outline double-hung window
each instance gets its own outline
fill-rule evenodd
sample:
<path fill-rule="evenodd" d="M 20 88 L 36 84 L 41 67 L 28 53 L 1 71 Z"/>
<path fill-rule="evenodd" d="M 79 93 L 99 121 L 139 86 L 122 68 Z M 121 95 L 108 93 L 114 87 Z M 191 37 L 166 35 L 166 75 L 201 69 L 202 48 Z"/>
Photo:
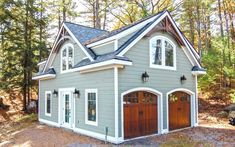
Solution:
<path fill-rule="evenodd" d="M 97 89 L 86 89 L 85 92 L 85 123 L 90 125 L 94 125 L 97 126 L 98 124 L 98 93 Z"/>
<path fill-rule="evenodd" d="M 45 94 L 45 115 L 47 116 L 51 116 L 51 107 L 52 99 L 51 101 L 52 95 L 51 91 L 46 91 Z"/>
<path fill-rule="evenodd" d="M 61 57 L 61 70 L 62 72 L 68 70 L 72 69 L 72 68 L 74 65 L 74 49 L 72 44 L 67 44 L 62 48 Z"/>
<path fill-rule="evenodd" d="M 168 39 L 168 38 L 161 36 L 156 36 L 151 39 L 150 40 L 150 67 L 155 68 L 167 69 L 176 70 L 176 48 L 173 42 Z"/>

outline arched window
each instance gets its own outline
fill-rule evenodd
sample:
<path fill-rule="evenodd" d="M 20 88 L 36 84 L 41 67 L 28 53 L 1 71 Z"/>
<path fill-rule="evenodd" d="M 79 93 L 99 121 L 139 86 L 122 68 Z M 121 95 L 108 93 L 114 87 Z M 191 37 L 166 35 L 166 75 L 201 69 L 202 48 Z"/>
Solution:
<path fill-rule="evenodd" d="M 63 47 L 61 51 L 61 70 L 62 72 L 67 70 L 72 69 L 72 68 L 74 65 L 74 48 L 72 44 L 67 44 L 64 46 Z"/>
<path fill-rule="evenodd" d="M 150 67 L 155 68 L 169 69 L 176 70 L 176 48 L 173 42 L 171 41 L 167 38 L 162 36 L 156 36 L 150 39 Z"/>

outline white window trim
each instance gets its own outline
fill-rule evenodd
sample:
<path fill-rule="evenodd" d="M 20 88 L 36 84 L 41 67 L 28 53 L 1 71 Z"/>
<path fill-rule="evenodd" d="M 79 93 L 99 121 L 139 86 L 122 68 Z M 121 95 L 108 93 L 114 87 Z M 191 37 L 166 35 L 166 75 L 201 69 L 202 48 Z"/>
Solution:
<path fill-rule="evenodd" d="M 52 92 L 50 91 L 45 91 L 45 116 L 51 116 L 52 111 Z M 47 113 L 47 94 L 50 94 L 51 95 L 50 98 L 50 113 Z"/>
<path fill-rule="evenodd" d="M 85 89 L 85 124 L 91 125 L 98 126 L 98 90 L 96 89 Z M 95 123 L 94 121 L 89 121 L 88 118 L 88 93 L 96 93 L 96 119 Z"/>
<path fill-rule="evenodd" d="M 160 35 L 156 36 L 150 39 L 149 44 L 149 58 L 150 68 L 164 69 L 169 70 L 176 70 L 176 47 L 175 45 L 171 40 L 164 36 L 158 36 Z M 153 40 L 157 40 L 158 39 L 162 40 L 162 65 L 156 65 L 152 63 L 152 45 L 151 45 Z M 164 42 L 165 40 L 170 43 L 173 47 L 173 58 L 174 56 L 173 63 L 173 67 L 167 66 L 165 66 L 165 51 Z"/>
<path fill-rule="evenodd" d="M 72 64 L 73 67 L 74 65 L 74 47 L 72 43 L 68 43 L 64 45 L 61 50 L 61 60 L 60 58 L 61 65 L 60 69 L 61 73 L 67 73 L 71 71 L 73 69 L 68 69 L 69 67 L 69 65 L 68 62 L 69 64 L 68 60 L 69 56 L 69 52 L 68 47 L 71 47 L 73 51 Z M 67 69 L 63 70 L 63 58 L 67 59 L 66 60 L 66 68 Z M 63 51 L 66 50 L 66 57 L 63 57 Z"/>

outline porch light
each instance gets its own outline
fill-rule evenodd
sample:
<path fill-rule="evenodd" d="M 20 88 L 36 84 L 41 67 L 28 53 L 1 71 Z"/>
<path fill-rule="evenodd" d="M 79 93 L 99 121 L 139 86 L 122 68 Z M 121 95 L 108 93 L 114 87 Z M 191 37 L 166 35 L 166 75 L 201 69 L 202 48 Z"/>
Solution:
<path fill-rule="evenodd" d="M 58 90 L 57 92 L 54 88 L 53 95 L 55 97 L 59 96 L 58 95 Z"/>
<path fill-rule="evenodd" d="M 73 93 L 75 98 L 79 98 L 80 94 L 80 91 L 76 89 L 75 89 L 74 93 Z"/>
<path fill-rule="evenodd" d="M 181 84 L 182 84 L 187 80 L 185 76 L 184 75 L 180 77 Z"/>
<path fill-rule="evenodd" d="M 142 80 L 143 82 L 147 82 L 149 78 L 149 76 L 146 71 L 142 74 Z"/>

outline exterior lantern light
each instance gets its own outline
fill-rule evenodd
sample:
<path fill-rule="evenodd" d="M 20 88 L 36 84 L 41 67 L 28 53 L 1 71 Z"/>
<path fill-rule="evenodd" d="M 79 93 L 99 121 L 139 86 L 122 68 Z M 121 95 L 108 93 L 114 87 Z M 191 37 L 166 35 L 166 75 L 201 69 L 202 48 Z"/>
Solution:
<path fill-rule="evenodd" d="M 59 96 L 58 95 L 58 90 L 57 92 L 54 88 L 53 95 L 55 97 Z"/>
<path fill-rule="evenodd" d="M 142 74 L 142 80 L 143 82 L 147 82 L 149 80 L 149 76 L 146 71 Z"/>
<path fill-rule="evenodd" d="M 74 94 L 75 99 L 76 98 L 79 98 L 80 94 L 80 91 L 76 89 L 75 89 L 73 94 Z"/>
<path fill-rule="evenodd" d="M 187 80 L 185 76 L 184 75 L 180 77 L 181 84 L 182 84 Z"/>

